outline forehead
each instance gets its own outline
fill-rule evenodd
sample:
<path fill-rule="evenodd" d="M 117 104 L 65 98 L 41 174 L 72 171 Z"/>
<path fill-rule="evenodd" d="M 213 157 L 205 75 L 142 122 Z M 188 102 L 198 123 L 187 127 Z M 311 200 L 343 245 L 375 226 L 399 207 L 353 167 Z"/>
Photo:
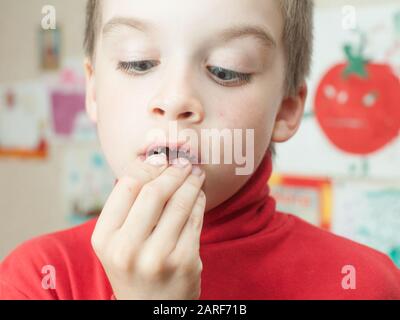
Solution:
<path fill-rule="evenodd" d="M 178 41 L 210 40 L 210 36 L 221 35 L 215 40 L 222 41 L 228 41 L 234 38 L 251 36 L 264 45 L 270 47 L 277 46 L 280 41 L 283 29 L 283 21 L 279 1 L 273 0 L 204 0 L 200 1 L 194 0 L 117 0 L 103 0 L 101 34 L 109 33 L 123 29 L 130 29 L 135 32 L 140 32 L 150 36 L 164 38 L 171 37 L 171 40 Z"/>

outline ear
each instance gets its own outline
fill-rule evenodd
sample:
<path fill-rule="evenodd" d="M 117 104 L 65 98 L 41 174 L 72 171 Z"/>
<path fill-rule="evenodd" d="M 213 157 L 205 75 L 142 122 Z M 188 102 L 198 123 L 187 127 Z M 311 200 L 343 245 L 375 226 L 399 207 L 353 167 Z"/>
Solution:
<path fill-rule="evenodd" d="M 271 140 L 274 142 L 284 142 L 290 139 L 297 131 L 300 125 L 301 121 L 304 111 L 305 103 L 308 91 L 307 83 L 306 85 L 305 81 L 300 87 L 296 95 L 295 96 L 285 97 L 282 101 L 280 108 L 277 114 Z"/>
<path fill-rule="evenodd" d="M 97 123 L 97 107 L 95 89 L 95 76 L 94 69 L 90 58 L 85 58 L 84 62 L 84 66 L 86 83 L 86 95 L 85 99 L 86 111 L 90 119 L 95 123 Z"/>

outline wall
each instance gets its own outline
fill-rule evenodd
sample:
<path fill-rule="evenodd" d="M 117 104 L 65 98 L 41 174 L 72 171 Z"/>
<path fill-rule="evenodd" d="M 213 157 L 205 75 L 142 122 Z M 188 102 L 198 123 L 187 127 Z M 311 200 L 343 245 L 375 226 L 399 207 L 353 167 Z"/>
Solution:
<path fill-rule="evenodd" d="M 51 148 L 49 158 L 45 161 L 0 159 L 0 259 L 19 243 L 34 236 L 64 228 L 70 226 L 65 215 L 60 183 L 61 175 L 61 164 L 66 145 L 61 144 Z M 37 31 L 42 17 L 41 9 L 45 5 L 54 5 L 57 13 L 57 20 L 62 30 L 63 43 L 62 58 L 75 58 L 82 59 L 82 47 L 84 24 L 84 13 L 85 1 L 79 0 L 64 1 L 60 0 L 32 0 L 26 1 L 16 0 L 0 0 L 0 37 L 2 45 L 0 47 L 0 83 L 11 84 L 20 81 L 35 79 L 41 75 L 38 60 L 38 52 L 36 44 Z"/>

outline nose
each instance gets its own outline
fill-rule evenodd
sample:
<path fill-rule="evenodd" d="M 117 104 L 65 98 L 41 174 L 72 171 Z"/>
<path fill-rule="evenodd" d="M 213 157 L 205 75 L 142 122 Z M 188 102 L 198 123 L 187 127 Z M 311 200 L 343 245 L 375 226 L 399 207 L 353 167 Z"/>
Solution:
<path fill-rule="evenodd" d="M 175 76 L 172 78 L 165 79 L 161 88 L 155 98 L 151 100 L 148 109 L 151 117 L 158 120 L 163 119 L 166 121 L 176 121 L 187 124 L 198 124 L 202 122 L 204 118 L 204 112 L 203 107 L 193 88 L 192 82 L 186 74 L 189 72 L 179 72 L 175 68 Z"/>

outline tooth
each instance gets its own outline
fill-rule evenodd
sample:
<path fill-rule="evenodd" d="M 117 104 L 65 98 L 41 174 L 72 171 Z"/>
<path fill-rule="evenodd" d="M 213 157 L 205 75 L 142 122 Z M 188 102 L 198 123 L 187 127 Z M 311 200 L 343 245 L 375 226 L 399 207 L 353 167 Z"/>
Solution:
<path fill-rule="evenodd" d="M 153 149 L 152 149 L 148 152 L 147 156 L 150 156 L 156 154 L 164 153 L 166 154 L 165 150 L 164 149 L 166 148 L 161 147 L 157 147 Z"/>
<path fill-rule="evenodd" d="M 163 153 L 171 160 L 176 159 L 174 158 L 184 157 L 194 162 L 194 158 L 195 157 L 190 154 L 189 150 L 183 149 L 173 149 L 168 147 L 158 146 L 148 152 L 147 157 L 151 156 L 151 155 Z"/>

